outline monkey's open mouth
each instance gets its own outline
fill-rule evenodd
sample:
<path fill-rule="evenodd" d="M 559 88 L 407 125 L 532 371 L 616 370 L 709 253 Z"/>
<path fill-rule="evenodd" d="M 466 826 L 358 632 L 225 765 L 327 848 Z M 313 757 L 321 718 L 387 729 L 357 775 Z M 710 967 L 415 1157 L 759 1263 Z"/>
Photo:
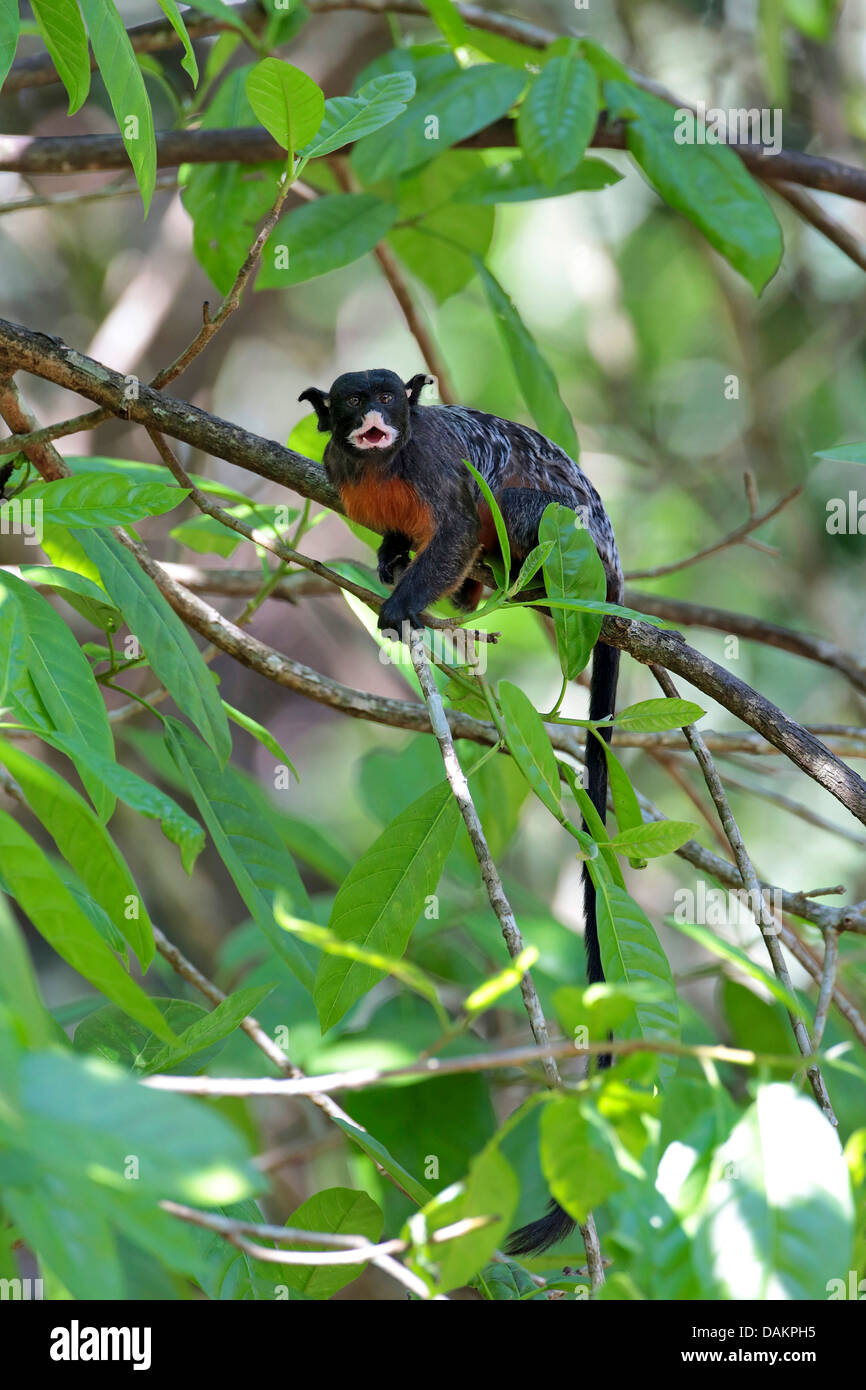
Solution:
<path fill-rule="evenodd" d="M 383 449 L 390 447 L 398 437 L 398 431 L 389 424 L 379 411 L 372 411 L 367 413 L 357 428 L 349 435 L 349 439 L 356 448 L 364 450 Z"/>

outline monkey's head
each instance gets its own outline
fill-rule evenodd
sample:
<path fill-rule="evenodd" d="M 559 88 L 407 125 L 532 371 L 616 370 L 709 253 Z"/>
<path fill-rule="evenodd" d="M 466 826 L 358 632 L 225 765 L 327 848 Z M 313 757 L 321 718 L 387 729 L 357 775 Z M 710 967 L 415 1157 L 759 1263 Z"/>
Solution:
<path fill-rule="evenodd" d="M 334 440 L 346 450 L 359 454 L 376 455 L 386 459 L 391 457 L 407 442 L 411 432 L 410 411 L 417 403 L 423 386 L 433 380 L 425 374 L 417 375 L 405 384 L 397 374 L 385 368 L 370 371 L 346 373 L 336 379 L 327 393 L 312 387 L 301 393 L 299 400 L 309 400 L 315 409 L 320 432 L 330 431 Z"/>

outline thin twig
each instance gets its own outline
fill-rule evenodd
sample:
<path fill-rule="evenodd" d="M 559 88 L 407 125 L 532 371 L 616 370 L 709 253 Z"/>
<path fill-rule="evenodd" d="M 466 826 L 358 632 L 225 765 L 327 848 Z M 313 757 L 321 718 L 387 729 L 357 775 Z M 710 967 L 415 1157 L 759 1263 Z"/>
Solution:
<path fill-rule="evenodd" d="M 790 976 L 778 939 L 778 926 L 764 899 L 758 879 L 709 751 L 695 725 L 685 725 L 683 732 L 698 762 L 730 845 L 769 954 L 772 966 L 778 980 L 789 993 L 794 993 Z M 828 1120 L 834 1127 L 838 1124 L 821 1071 L 817 1066 L 809 1066 L 807 1073 L 815 1099 Z M 789 1019 L 801 1056 L 810 1057 L 815 1050 L 802 1019 L 789 1012 Z M 654 665 L 650 667 L 662 690 L 670 698 L 678 698 L 677 688 L 666 671 Z"/>
<path fill-rule="evenodd" d="M 473 802 L 467 779 L 459 763 L 443 703 L 424 648 L 423 634 L 416 629 L 410 629 L 409 646 L 413 664 L 429 712 L 431 725 L 441 751 L 447 779 L 467 829 L 493 911 L 499 922 L 509 955 L 515 961 L 525 950 L 524 942 L 488 846 L 482 825 Z M 534 1039 L 538 1046 L 549 1048 L 550 1040 L 546 1020 L 529 970 L 523 970 L 520 980 L 520 989 Z M 603 1260 L 592 1213 L 588 1213 L 586 1222 L 580 1224 L 593 1291 L 605 1282 Z M 559 1070 L 552 1056 L 545 1055 L 542 1064 L 548 1086 L 555 1088 L 562 1085 Z"/>
<path fill-rule="evenodd" d="M 758 528 L 777 514 L 803 491 L 803 485 L 798 485 L 771 506 L 758 515 L 750 514 L 744 522 L 715 543 L 681 560 L 647 569 L 628 571 L 625 577 L 629 582 L 638 579 L 657 578 L 683 570 L 727 548 L 743 542 Z"/>
<path fill-rule="evenodd" d="M 814 1047 L 819 1047 L 823 1036 L 831 1002 L 833 998 L 839 954 L 839 933 L 834 931 L 826 933 L 825 940 L 823 969 L 813 1028 Z"/>

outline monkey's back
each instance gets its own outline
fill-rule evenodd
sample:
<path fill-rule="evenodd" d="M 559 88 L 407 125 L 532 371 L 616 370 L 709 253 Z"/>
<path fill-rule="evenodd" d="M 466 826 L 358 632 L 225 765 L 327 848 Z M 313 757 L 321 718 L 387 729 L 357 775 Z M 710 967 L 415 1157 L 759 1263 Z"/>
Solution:
<path fill-rule="evenodd" d="M 469 458 L 497 497 L 505 488 L 527 488 L 547 494 L 578 511 L 595 543 L 610 578 L 621 579 L 621 567 L 612 526 L 598 492 L 578 464 L 555 443 L 532 428 L 481 411 L 457 405 L 443 406 L 417 406 L 411 411 L 412 437 L 406 449 L 428 462 L 437 458 L 449 473 L 455 466 L 465 474 L 461 459 Z M 473 479 L 469 479 L 477 500 L 481 493 Z M 444 440 L 451 446 L 443 449 Z"/>

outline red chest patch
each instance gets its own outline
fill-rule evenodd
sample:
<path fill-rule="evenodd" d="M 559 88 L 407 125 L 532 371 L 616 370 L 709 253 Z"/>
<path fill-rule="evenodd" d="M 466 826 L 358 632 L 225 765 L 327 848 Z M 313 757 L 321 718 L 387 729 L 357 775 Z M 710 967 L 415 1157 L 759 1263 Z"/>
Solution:
<path fill-rule="evenodd" d="M 344 485 L 341 490 L 341 497 L 346 513 L 352 520 L 378 531 L 398 531 L 408 536 L 416 550 L 421 549 L 429 543 L 435 530 L 430 506 L 421 500 L 414 489 L 400 478 L 382 479 L 369 472 L 360 482 Z"/>

